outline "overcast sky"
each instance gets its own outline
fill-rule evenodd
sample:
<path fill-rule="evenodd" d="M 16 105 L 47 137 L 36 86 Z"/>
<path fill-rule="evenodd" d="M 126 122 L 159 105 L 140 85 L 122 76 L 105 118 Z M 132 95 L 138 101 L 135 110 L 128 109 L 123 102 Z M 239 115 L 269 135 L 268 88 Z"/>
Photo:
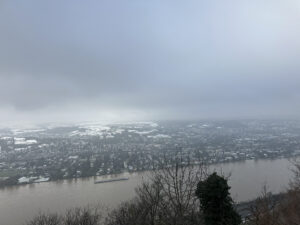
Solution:
<path fill-rule="evenodd" d="M 185 1 L 167 0 L 79 0 L 0 0 L 0 123 L 11 121 L 20 122 L 77 121 L 149 120 L 156 119 L 250 118 L 291 118 L 300 116 L 300 0 L 189 0 Z"/>

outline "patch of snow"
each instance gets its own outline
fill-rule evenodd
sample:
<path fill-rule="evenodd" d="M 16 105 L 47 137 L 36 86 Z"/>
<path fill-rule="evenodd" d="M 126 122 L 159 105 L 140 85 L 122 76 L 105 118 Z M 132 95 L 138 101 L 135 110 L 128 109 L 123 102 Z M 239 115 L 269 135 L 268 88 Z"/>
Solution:
<path fill-rule="evenodd" d="M 80 130 L 73 131 L 68 135 L 73 136 L 96 136 L 105 134 L 107 131 L 111 130 L 111 128 L 107 126 L 99 125 L 90 125 L 86 126 L 82 126 L 78 127 L 83 130 L 82 131 Z"/>
<path fill-rule="evenodd" d="M 18 152 L 18 151 L 22 151 L 27 149 L 25 148 L 15 148 L 14 150 Z"/>
<path fill-rule="evenodd" d="M 24 138 L 19 138 L 15 137 L 14 140 L 16 145 L 27 145 L 36 144 L 37 142 L 36 140 L 32 139 L 27 140 Z"/>
<path fill-rule="evenodd" d="M 135 133 L 140 135 L 144 135 L 152 133 L 158 130 L 154 129 L 153 130 L 145 131 L 130 130 L 128 130 L 128 132 Z"/>
<path fill-rule="evenodd" d="M 113 132 L 116 134 L 122 134 L 124 131 L 124 129 L 118 129 Z"/>
<path fill-rule="evenodd" d="M 50 178 L 40 177 L 40 178 L 35 180 L 34 183 L 37 183 L 46 182 L 50 180 Z"/>
<path fill-rule="evenodd" d="M 171 136 L 162 134 L 158 134 L 153 136 L 148 136 L 148 138 L 171 138 Z"/>
<path fill-rule="evenodd" d="M 26 177 L 22 177 L 18 179 L 18 183 L 21 184 L 29 183 L 30 182 L 30 178 Z"/>
<path fill-rule="evenodd" d="M 0 139 L 3 140 L 12 140 L 14 138 L 12 137 L 1 137 Z"/>

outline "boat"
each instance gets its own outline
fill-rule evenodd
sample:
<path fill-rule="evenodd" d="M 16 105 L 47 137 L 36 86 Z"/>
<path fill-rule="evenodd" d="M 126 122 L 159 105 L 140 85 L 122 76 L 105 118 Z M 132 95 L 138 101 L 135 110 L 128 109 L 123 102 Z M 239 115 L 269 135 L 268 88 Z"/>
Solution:
<path fill-rule="evenodd" d="M 114 178 L 116 179 L 111 179 L 96 181 L 94 182 L 95 184 L 104 183 L 114 182 L 121 181 L 129 180 L 129 178 Z"/>

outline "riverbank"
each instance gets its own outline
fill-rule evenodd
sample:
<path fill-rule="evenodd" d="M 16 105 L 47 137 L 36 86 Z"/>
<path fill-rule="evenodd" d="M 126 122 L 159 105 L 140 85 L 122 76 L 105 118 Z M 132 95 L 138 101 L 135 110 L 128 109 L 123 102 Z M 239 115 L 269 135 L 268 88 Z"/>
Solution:
<path fill-rule="evenodd" d="M 59 178 L 54 179 L 49 177 L 31 177 L 27 176 L 24 174 L 18 176 L 8 177 L 4 178 L 6 179 L 0 179 L 0 189 L 3 189 L 7 187 L 21 185 L 21 186 L 35 183 L 48 182 L 53 182 L 66 180 L 75 179 L 96 178 L 96 177 L 100 178 L 103 177 L 105 178 L 111 176 L 117 176 L 121 175 L 125 173 L 133 174 L 134 173 L 139 173 L 148 172 L 152 170 L 143 170 L 133 171 L 123 170 L 125 171 L 114 173 L 105 174 L 101 175 L 85 176 L 68 177 L 62 178 L 57 179 Z M 246 161 L 251 161 L 251 160 L 255 161 L 264 160 L 271 160 L 286 159 L 290 159 L 290 157 L 288 158 L 282 157 L 278 157 L 276 158 L 269 158 L 253 159 L 233 160 L 222 162 L 207 164 L 205 164 L 209 167 L 213 166 L 224 165 L 234 163 L 242 163 Z"/>
<path fill-rule="evenodd" d="M 93 177 L 72 179 L 48 182 L 36 184 L 20 185 L 13 186 L 0 189 L 0 213 L 1 223 L 8 225 L 18 225 L 31 218 L 39 211 L 46 212 L 63 212 L 69 208 L 100 204 L 107 207 L 114 208 L 124 201 L 127 201 L 135 196 L 135 187 L 148 177 L 147 172 L 140 172 L 136 173 L 124 173 L 117 175 L 111 175 L 103 177 Z M 228 175 L 231 174 L 229 181 L 231 195 L 236 202 L 245 202 L 254 199 L 260 195 L 263 185 L 267 183 L 273 193 L 284 192 L 288 186 L 290 180 L 293 176 L 291 170 L 291 165 L 289 159 L 277 159 L 275 160 L 248 160 L 241 162 L 219 164 L 214 166 L 210 166 L 209 170 Z M 106 183 L 95 185 L 93 182 L 99 179 L 121 178 L 129 176 L 130 180 L 122 181 L 121 186 L 118 182 Z M 10 213 L 14 210 L 14 216 Z"/>

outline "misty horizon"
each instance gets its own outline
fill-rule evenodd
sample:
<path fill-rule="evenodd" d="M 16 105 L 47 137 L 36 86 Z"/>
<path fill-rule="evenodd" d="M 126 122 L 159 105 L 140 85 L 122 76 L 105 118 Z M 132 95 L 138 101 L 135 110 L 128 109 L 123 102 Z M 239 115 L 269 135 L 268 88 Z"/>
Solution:
<path fill-rule="evenodd" d="M 180 120 L 272 118 L 299 119 L 300 105 L 300 69 L 299 65 L 300 35 L 300 4 L 295 1 L 249 1 L 209 2 L 192 0 L 187 2 L 171 1 L 162 2 L 158 1 L 145 2 L 137 1 L 114 2 L 110 1 L 88 1 L 84 5 L 78 1 L 43 1 L 31 0 L 26 2 L 16 1 L 1 1 L 0 9 L 0 124 L 19 123 L 37 124 L 46 122 L 119 121 Z"/>

